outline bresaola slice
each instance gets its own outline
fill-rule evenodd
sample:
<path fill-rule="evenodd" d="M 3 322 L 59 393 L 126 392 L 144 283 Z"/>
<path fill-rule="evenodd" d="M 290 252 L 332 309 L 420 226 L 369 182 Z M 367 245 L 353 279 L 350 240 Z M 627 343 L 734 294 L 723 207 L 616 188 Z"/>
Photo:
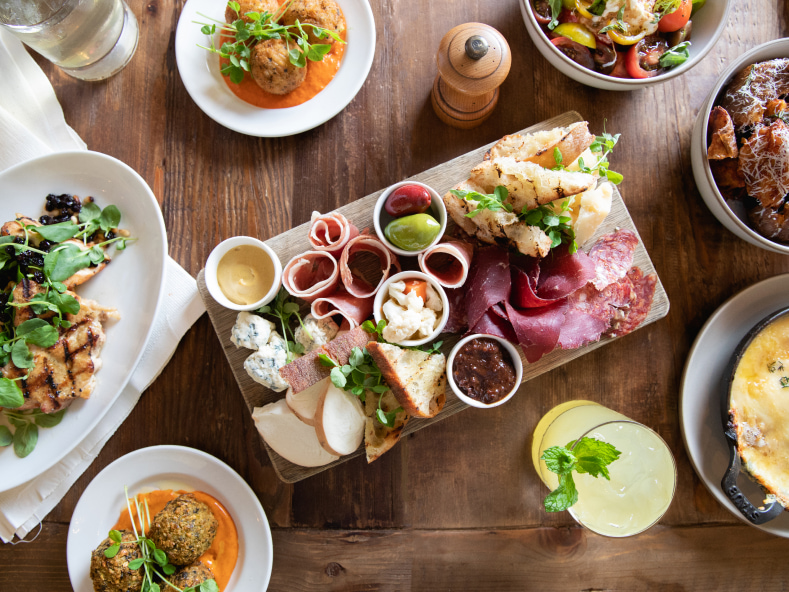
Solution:
<path fill-rule="evenodd" d="M 337 212 L 322 214 L 313 210 L 311 218 L 311 225 L 308 238 L 313 250 L 318 251 L 324 251 L 330 253 L 336 257 L 339 257 L 343 249 L 349 241 L 360 234 L 356 226 L 349 222 L 345 216 Z"/>
<path fill-rule="evenodd" d="M 533 363 L 537 361 L 544 355 L 553 351 L 558 343 L 568 306 L 566 299 L 562 299 L 550 305 L 532 309 L 518 310 L 506 303 L 506 311 L 520 345 L 528 362 Z"/>
<path fill-rule="evenodd" d="M 446 288 L 458 288 L 464 285 L 468 276 L 469 270 L 473 255 L 474 249 L 472 244 L 462 241 L 450 241 L 437 244 L 418 255 L 418 262 L 421 269 L 424 273 L 432 277 L 441 285 Z"/>
<path fill-rule="evenodd" d="M 548 300 L 566 297 L 585 285 L 596 277 L 596 263 L 587 254 L 580 251 L 570 255 L 567 246 L 563 245 L 552 250 L 548 256 L 540 261 L 540 273 L 536 291 L 540 298 Z"/>
<path fill-rule="evenodd" d="M 494 246 L 480 249 L 475 258 L 476 267 L 470 277 L 466 287 L 467 313 L 467 320 L 469 327 L 475 327 L 483 315 L 493 306 L 510 298 L 511 284 L 509 258 L 507 250 Z"/>
<path fill-rule="evenodd" d="M 592 281 L 596 289 L 600 290 L 624 277 L 633 264 L 634 254 L 638 239 L 635 233 L 625 229 L 621 229 L 613 233 L 601 237 L 589 251 L 588 256 L 595 262 L 595 277 Z"/>
<path fill-rule="evenodd" d="M 518 343 L 518 339 L 509 320 L 494 310 L 495 307 L 485 311 L 474 327 L 469 330 L 467 334 L 484 334 L 497 336 L 503 338 L 512 343 Z"/>
<path fill-rule="evenodd" d="M 337 288 L 340 271 L 336 259 L 326 252 L 320 251 L 308 251 L 293 258 L 288 262 L 283 270 L 283 286 L 293 296 L 309 302 L 313 301 L 317 298 L 330 294 Z"/>
<path fill-rule="evenodd" d="M 377 237 L 364 233 L 348 241 L 339 260 L 340 276 L 343 284 L 348 293 L 359 298 L 365 298 L 374 296 L 378 289 L 389 276 L 393 265 L 398 272 L 402 269 L 396 256 Z M 379 261 L 381 277 L 377 284 L 373 287 L 365 278 L 360 276 L 359 271 L 355 272 L 350 268 L 354 260 L 360 253 L 370 253 L 377 257 Z"/>
<path fill-rule="evenodd" d="M 371 295 L 365 298 L 360 298 L 350 294 L 342 288 L 331 294 L 315 299 L 311 306 L 311 313 L 314 318 L 321 319 L 340 314 L 348 323 L 348 329 L 354 329 L 363 323 L 372 313 L 375 296 Z"/>

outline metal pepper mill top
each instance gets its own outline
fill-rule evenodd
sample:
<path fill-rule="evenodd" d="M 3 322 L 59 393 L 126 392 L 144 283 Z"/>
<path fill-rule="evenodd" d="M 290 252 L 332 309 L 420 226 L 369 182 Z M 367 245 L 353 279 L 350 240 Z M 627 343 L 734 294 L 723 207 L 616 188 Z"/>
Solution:
<path fill-rule="evenodd" d="M 505 39 L 496 29 L 481 23 L 466 23 L 451 29 L 442 39 L 436 56 L 438 72 L 431 94 L 431 100 L 434 110 L 441 120 L 454 127 L 468 129 L 475 127 L 488 118 L 497 104 L 500 86 L 508 75 L 511 63 L 510 49 Z"/>

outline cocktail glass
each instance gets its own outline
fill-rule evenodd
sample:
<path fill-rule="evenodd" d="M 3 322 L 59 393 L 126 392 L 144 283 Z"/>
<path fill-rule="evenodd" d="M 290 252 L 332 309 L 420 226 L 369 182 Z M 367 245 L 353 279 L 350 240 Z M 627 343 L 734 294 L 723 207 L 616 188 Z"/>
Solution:
<path fill-rule="evenodd" d="M 544 451 L 553 446 L 566 446 L 586 436 L 613 444 L 621 453 L 620 458 L 609 465 L 610 481 L 601 476 L 596 478 L 588 474 L 572 473 L 578 493 L 578 501 L 568 509 L 575 520 L 593 532 L 610 537 L 623 537 L 635 535 L 651 527 L 664 515 L 672 500 L 676 485 L 676 465 L 670 450 L 663 439 L 651 429 L 599 404 L 590 401 L 578 400 L 561 404 L 550 411 L 540 420 L 533 435 L 532 450 L 533 463 L 543 483 L 553 491 L 558 485 L 558 476 L 549 470 L 541 457 Z"/>

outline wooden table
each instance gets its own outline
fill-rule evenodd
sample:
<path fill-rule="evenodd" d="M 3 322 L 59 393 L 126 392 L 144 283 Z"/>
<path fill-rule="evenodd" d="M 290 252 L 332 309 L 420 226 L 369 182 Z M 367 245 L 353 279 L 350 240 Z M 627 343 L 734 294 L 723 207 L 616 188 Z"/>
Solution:
<path fill-rule="evenodd" d="M 174 62 L 175 27 L 183 2 L 171 0 L 135 0 L 129 3 L 141 22 L 140 48 L 128 68 L 105 83 L 81 83 L 43 62 L 69 122 L 92 149 L 115 156 L 136 169 L 152 187 L 162 205 L 172 256 L 195 276 L 215 244 L 229 236 L 247 234 L 268 238 L 308 219 L 313 207 L 329 210 L 545 118 L 574 108 L 590 120 L 592 129 L 623 132 L 623 142 L 612 159 L 614 168 L 626 176 L 621 190 L 672 302 L 668 318 L 528 383 L 510 404 L 490 411 L 468 410 L 411 436 L 370 467 L 360 457 L 293 486 L 277 481 L 208 319 L 204 315 L 184 339 L 171 362 L 92 465 L 44 522 L 42 533 L 32 545 L 0 546 L 0 591 L 70 591 L 65 550 L 69 520 L 82 491 L 99 471 L 118 457 L 146 445 L 179 444 L 207 451 L 234 467 L 257 492 L 273 528 L 275 558 L 270 590 L 786 590 L 788 542 L 744 525 L 715 501 L 694 473 L 683 447 L 678 418 L 678 384 L 690 345 L 707 317 L 729 296 L 758 280 L 789 271 L 789 260 L 749 245 L 725 230 L 706 209 L 694 185 L 689 156 L 691 127 L 702 100 L 729 60 L 760 43 L 789 34 L 789 5 L 783 0 L 737 2 L 722 39 L 702 63 L 686 75 L 647 90 L 630 93 L 603 92 L 581 86 L 560 74 L 535 51 L 522 22 L 517 0 L 372 1 L 378 37 L 375 61 L 365 86 L 345 111 L 318 129 L 285 139 L 253 139 L 222 128 L 201 112 L 186 93 Z M 579 528 L 568 514 L 549 515 L 540 508 L 545 491 L 532 468 L 528 451 L 530 434 L 541 415 L 559 402 L 581 397 L 596 400 L 656 429 L 668 442 L 678 462 L 678 490 L 671 508 L 658 526 L 631 540 L 604 539 Z M 500 29 L 511 45 L 514 60 L 496 111 L 483 128 L 456 131 L 441 124 L 430 108 L 429 93 L 435 73 L 434 53 L 443 34 L 456 24 L 479 20 Z"/>

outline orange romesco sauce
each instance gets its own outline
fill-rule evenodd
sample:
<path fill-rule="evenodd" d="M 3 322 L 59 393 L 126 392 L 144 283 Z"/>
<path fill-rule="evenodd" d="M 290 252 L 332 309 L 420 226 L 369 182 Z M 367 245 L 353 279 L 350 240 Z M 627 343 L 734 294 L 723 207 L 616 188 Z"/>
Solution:
<path fill-rule="evenodd" d="M 307 61 L 307 74 L 302 84 L 292 92 L 284 95 L 278 95 L 266 92 L 254 80 L 248 71 L 240 84 L 233 83 L 228 76 L 222 76 L 231 91 L 239 98 L 248 103 L 261 108 L 273 109 L 293 107 L 304 103 L 316 96 L 319 92 L 325 88 L 338 72 L 346 45 L 335 41 L 331 49 L 320 62 Z M 346 26 L 343 18 L 343 29 L 339 36 L 346 41 Z M 220 69 L 228 63 L 228 59 L 220 58 Z"/>
<path fill-rule="evenodd" d="M 151 519 L 170 501 L 184 493 L 191 493 L 200 501 L 209 506 L 218 522 L 217 533 L 211 546 L 199 559 L 212 570 L 216 582 L 221 590 L 225 589 L 234 569 L 238 555 L 238 536 L 234 521 L 221 503 L 213 497 L 203 492 L 195 491 L 191 492 L 167 490 L 158 490 L 137 495 L 141 504 L 147 501 Z M 131 520 L 129 516 L 128 509 L 124 508 L 121 512 L 119 519 L 112 529 L 132 531 Z M 132 502 L 132 511 L 135 516 L 135 524 L 139 527 L 136 517 L 136 512 Z"/>

